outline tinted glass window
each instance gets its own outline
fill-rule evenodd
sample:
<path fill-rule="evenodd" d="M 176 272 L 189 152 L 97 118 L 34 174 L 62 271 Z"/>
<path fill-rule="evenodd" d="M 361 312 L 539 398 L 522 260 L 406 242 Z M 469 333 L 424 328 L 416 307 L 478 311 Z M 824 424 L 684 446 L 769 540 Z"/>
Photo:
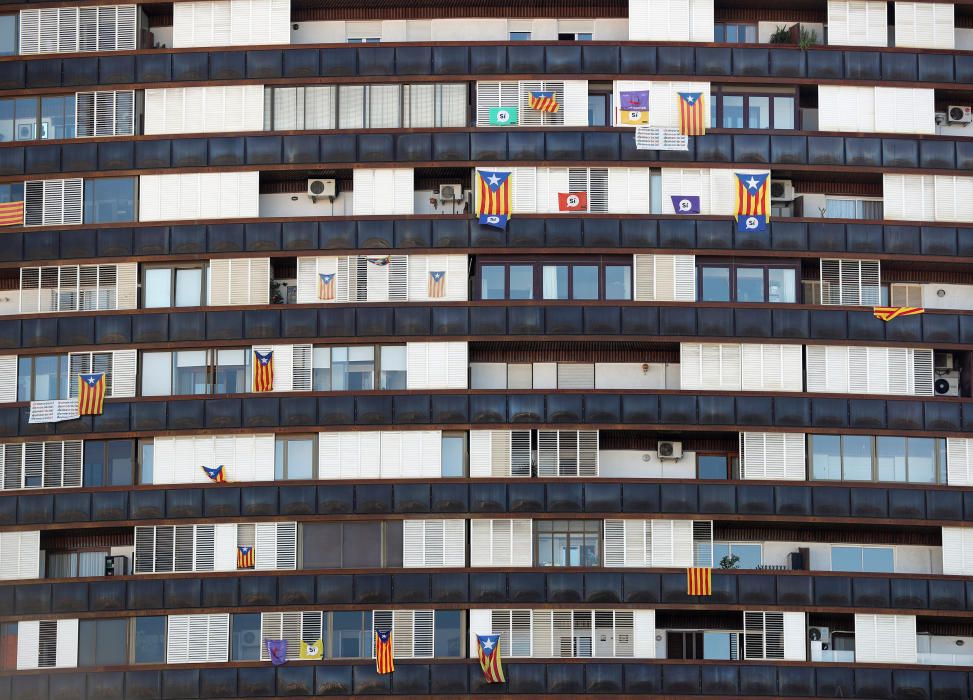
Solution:
<path fill-rule="evenodd" d="M 744 302 L 764 302 L 764 270 L 761 268 L 736 268 L 737 277 L 736 281 L 737 287 L 737 301 Z"/>
<path fill-rule="evenodd" d="M 4 15 L 0 15 L 0 55 L 16 55 L 18 51 L 17 40 L 17 15 L 13 14 L 8 14 Z"/>
<path fill-rule="evenodd" d="M 744 115 L 743 110 L 744 96 L 723 96 L 722 107 L 723 105 L 723 128 L 743 128 L 744 124 Z"/>
<path fill-rule="evenodd" d="M 510 299 L 517 300 L 522 300 L 533 299 L 533 267 L 528 265 L 511 265 L 509 269 L 510 271 Z"/>
<path fill-rule="evenodd" d="M 127 645 L 127 630 L 129 622 L 125 619 L 114 619 L 110 620 L 80 620 L 78 626 L 78 665 L 82 667 L 86 666 L 123 665 L 128 662 Z"/>
<path fill-rule="evenodd" d="M 598 299 L 598 266 L 576 265 L 572 267 L 573 277 L 573 298 L 584 300 Z"/>
<path fill-rule="evenodd" d="M 151 268 L 145 270 L 144 279 L 143 304 L 144 308 L 163 308 L 171 305 L 172 295 L 172 270 L 168 268 Z"/>
<path fill-rule="evenodd" d="M 461 656 L 462 624 L 462 615 L 460 610 L 437 610 L 435 614 L 435 647 L 434 654 L 437 658 Z"/>
<path fill-rule="evenodd" d="M 203 304 L 202 292 L 203 288 L 203 268 L 182 268 L 175 270 L 176 291 L 174 303 L 175 307 L 195 307 Z"/>
<path fill-rule="evenodd" d="M 134 617 L 134 663 L 165 663 L 166 637 L 166 618 L 162 616 L 152 616 L 148 617 Z"/>
<path fill-rule="evenodd" d="M 371 656 L 371 612 L 341 611 L 334 611 L 332 615 L 330 650 L 330 657 L 335 658 L 365 658 Z"/>
<path fill-rule="evenodd" d="M 249 380 L 250 374 L 248 361 L 251 354 L 248 350 L 240 349 L 219 349 L 217 353 L 216 382 L 214 389 L 215 393 L 242 393 L 249 390 Z"/>
<path fill-rule="evenodd" d="M 406 346 L 382 346 L 380 350 L 380 390 L 406 390 Z"/>
<path fill-rule="evenodd" d="M 702 273 L 702 301 L 730 301 L 730 272 L 728 268 L 716 267 L 703 267 L 701 271 Z"/>
<path fill-rule="evenodd" d="M 607 266 L 605 269 L 605 298 L 609 300 L 632 300 L 631 279 L 631 268 L 627 266 Z"/>
<path fill-rule="evenodd" d="M 275 446 L 275 479 L 314 479 L 314 439 L 310 437 L 296 437 L 292 438 L 278 437 Z"/>
<path fill-rule="evenodd" d="M 773 128 L 778 129 L 795 129 L 795 102 L 793 97 L 773 97 L 773 117 L 774 121 Z"/>
<path fill-rule="evenodd" d="M 505 299 L 505 266 L 497 265 L 485 265 L 481 267 L 481 298 L 486 300 L 495 299 Z"/>
<path fill-rule="evenodd" d="M 134 178 L 100 178 L 84 179 L 84 223 L 90 223 L 119 222 L 134 221 L 135 182 Z"/>
<path fill-rule="evenodd" d="M 460 477 L 465 476 L 465 465 L 466 443 L 465 436 L 459 435 L 444 435 L 442 439 L 442 448 L 441 452 L 442 464 L 442 476 L 447 477 Z"/>
<path fill-rule="evenodd" d="M 112 440 L 107 442 L 106 478 L 107 484 L 112 486 L 129 485 L 133 484 L 133 440 Z"/>
<path fill-rule="evenodd" d="M 41 109 L 40 138 L 45 139 L 75 138 L 75 100 L 74 95 L 46 97 L 41 99 Z"/>
<path fill-rule="evenodd" d="M 841 453 L 840 436 L 824 435 L 814 435 L 811 441 L 812 445 L 812 473 L 814 479 L 841 480 Z"/>
<path fill-rule="evenodd" d="M 547 265 L 543 267 L 543 299 L 568 299 L 568 266 L 564 265 Z"/>
<path fill-rule="evenodd" d="M 722 455 L 702 455 L 697 457 L 698 479 L 727 479 L 728 474 L 727 467 L 727 457 Z"/>
<path fill-rule="evenodd" d="M 844 436 L 842 440 L 844 480 L 872 480 L 872 438 L 868 436 Z"/>
<path fill-rule="evenodd" d="M 143 352 L 141 359 L 141 396 L 160 396 L 169 395 L 172 391 L 172 354 L 168 352 Z"/>
<path fill-rule="evenodd" d="M 208 380 L 207 351 L 203 350 L 173 352 L 173 393 L 177 395 L 196 395 L 210 393 L 210 385 Z"/>
<path fill-rule="evenodd" d="M 255 661 L 260 659 L 261 643 L 261 616 L 258 612 L 251 614 L 235 614 L 231 616 L 231 661 Z"/>
<path fill-rule="evenodd" d="M 770 268 L 767 270 L 768 278 L 768 297 L 767 301 L 774 303 L 796 303 L 796 289 L 797 285 L 796 278 L 796 271 L 792 269 Z"/>

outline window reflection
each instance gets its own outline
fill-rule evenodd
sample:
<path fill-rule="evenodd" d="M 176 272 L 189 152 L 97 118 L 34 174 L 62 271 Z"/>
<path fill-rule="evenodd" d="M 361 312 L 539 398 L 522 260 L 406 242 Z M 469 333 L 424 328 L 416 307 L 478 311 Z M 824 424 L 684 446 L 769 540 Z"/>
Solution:
<path fill-rule="evenodd" d="M 594 567 L 600 564 L 600 544 L 601 530 L 600 523 L 596 521 L 541 521 L 536 524 L 536 542 L 538 566 L 565 567 Z"/>
<path fill-rule="evenodd" d="M 946 469 L 945 440 L 937 438 L 919 438 L 892 436 L 857 436 L 813 435 L 809 438 L 810 471 L 813 478 L 823 480 L 845 480 L 918 483 L 946 483 Z"/>

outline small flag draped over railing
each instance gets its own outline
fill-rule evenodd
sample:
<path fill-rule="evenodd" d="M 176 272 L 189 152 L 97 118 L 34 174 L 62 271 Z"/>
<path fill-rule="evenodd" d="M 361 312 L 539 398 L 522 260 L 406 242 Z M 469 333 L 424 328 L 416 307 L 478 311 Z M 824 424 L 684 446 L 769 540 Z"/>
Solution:
<path fill-rule="evenodd" d="M 712 568 L 708 567 L 692 567 L 687 569 L 687 595 L 702 596 L 710 596 L 712 593 Z"/>

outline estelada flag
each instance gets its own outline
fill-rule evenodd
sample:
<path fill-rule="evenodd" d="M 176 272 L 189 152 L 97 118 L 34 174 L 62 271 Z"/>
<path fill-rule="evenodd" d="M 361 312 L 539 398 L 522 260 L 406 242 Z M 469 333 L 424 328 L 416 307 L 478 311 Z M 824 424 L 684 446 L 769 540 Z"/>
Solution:
<path fill-rule="evenodd" d="M 78 409 L 79 415 L 101 415 L 103 411 L 103 406 L 106 390 L 105 373 L 78 374 Z"/>
<path fill-rule="evenodd" d="M 477 650 L 481 668 L 488 683 L 504 683 L 505 679 L 500 656 L 500 634 L 486 635 L 477 635 Z"/>
<path fill-rule="evenodd" d="M 309 660 L 319 660 L 323 658 L 323 640 L 319 638 L 318 640 L 308 643 L 301 640 L 300 659 Z"/>
<path fill-rule="evenodd" d="M 559 211 L 587 211 L 587 194 L 584 192 L 570 192 L 568 193 L 558 193 L 558 197 Z"/>
<path fill-rule="evenodd" d="M 712 593 L 712 569 L 708 567 L 692 567 L 687 569 L 687 594 L 698 596 L 710 596 Z"/>
<path fill-rule="evenodd" d="M 273 350 L 262 354 L 254 349 L 253 378 L 253 392 L 268 392 L 273 390 Z"/>
<path fill-rule="evenodd" d="M 441 298 L 445 297 L 446 271 L 429 271 L 429 277 L 427 285 L 427 294 L 429 298 Z"/>
<path fill-rule="evenodd" d="M 335 274 L 333 273 L 329 274 L 319 273 L 319 278 L 318 295 L 320 300 L 333 300 L 336 298 L 335 289 Z"/>
<path fill-rule="evenodd" d="M 201 468 L 209 479 L 214 482 L 219 483 L 225 482 L 226 480 L 224 465 L 220 465 L 214 468 L 203 466 Z"/>
<path fill-rule="evenodd" d="M 251 546 L 238 546 L 237 559 L 237 569 L 253 569 L 255 566 L 255 559 L 254 548 Z"/>
<path fill-rule="evenodd" d="M 873 307 L 873 316 L 886 322 L 890 321 L 901 316 L 909 316 L 923 314 L 925 308 L 917 307 Z"/>
<path fill-rule="evenodd" d="M 555 113 L 559 111 L 560 106 L 553 92 L 551 91 L 531 91 L 529 95 L 529 107 L 538 111 L 550 113 Z"/>
<path fill-rule="evenodd" d="M 478 220 L 481 225 L 485 225 L 505 230 L 511 214 L 511 195 L 510 172 L 476 170 L 475 178 L 476 201 Z"/>
<path fill-rule="evenodd" d="M 14 202 L 0 203 L 0 226 L 22 225 L 24 218 L 24 201 L 16 201 Z"/>
<path fill-rule="evenodd" d="M 376 670 L 377 674 L 385 674 L 394 672 L 394 664 L 392 646 L 392 630 L 381 630 L 375 629 L 375 648 Z"/>
<path fill-rule="evenodd" d="M 680 134 L 687 135 L 705 135 L 705 102 L 701 92 L 677 92 L 677 98 L 679 113 L 679 124 Z"/>

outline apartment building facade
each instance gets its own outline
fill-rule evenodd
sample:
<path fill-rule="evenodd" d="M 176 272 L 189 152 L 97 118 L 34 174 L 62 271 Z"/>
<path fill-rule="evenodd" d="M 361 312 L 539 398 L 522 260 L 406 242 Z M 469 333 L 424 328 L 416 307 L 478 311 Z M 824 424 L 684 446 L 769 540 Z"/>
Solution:
<path fill-rule="evenodd" d="M 0 1 L 0 418 L 0 697 L 13 700 L 512 695 L 539 696 L 969 698 L 973 690 L 973 5 L 923 1 L 811 0 L 786 7 L 718 0 L 608 0 L 583 6 L 571 2 L 313 3 L 306 0 L 181 0 L 132 4 Z M 505 682 L 491 682 L 478 663 L 478 637 L 498 635 Z M 394 672 L 378 673 L 375 632 L 391 632 Z M 89 412 L 90 390 L 78 377 L 93 377 L 104 404 Z M 690 587 L 691 570 L 710 579 L 710 589 Z"/>

